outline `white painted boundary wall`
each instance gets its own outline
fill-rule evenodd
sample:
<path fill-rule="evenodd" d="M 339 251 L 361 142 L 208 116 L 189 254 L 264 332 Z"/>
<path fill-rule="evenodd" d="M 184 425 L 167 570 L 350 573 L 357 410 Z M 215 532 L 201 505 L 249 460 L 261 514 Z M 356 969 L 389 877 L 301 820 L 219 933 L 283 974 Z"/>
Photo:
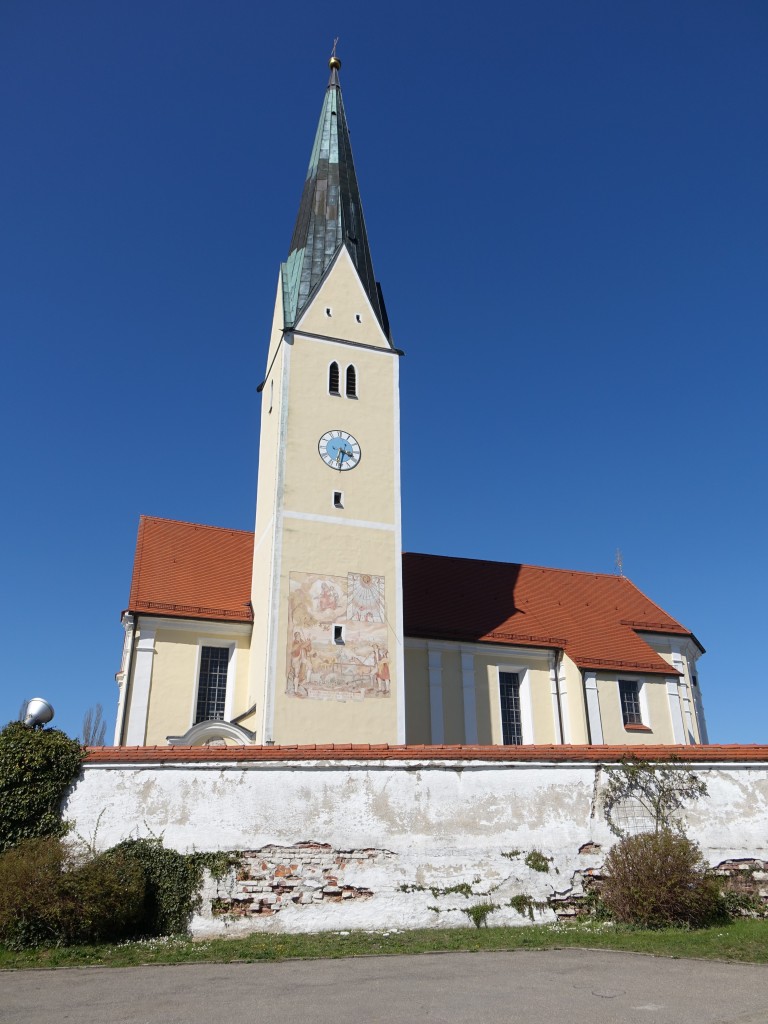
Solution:
<path fill-rule="evenodd" d="M 437 761 L 308 761 L 251 763 L 87 764 L 65 802 L 65 815 L 77 834 L 103 850 L 126 838 L 153 835 L 179 851 L 252 851 L 253 880 L 206 881 L 202 910 L 192 922 L 193 934 L 204 935 L 262 930 L 292 932 L 362 928 L 408 928 L 470 924 L 461 908 L 484 902 L 499 904 L 489 924 L 525 924 L 528 919 L 504 903 L 521 892 L 537 900 L 580 893 L 583 872 L 599 869 L 614 839 L 601 812 L 601 792 L 606 776 L 598 764 Z M 768 859 L 768 764 L 719 762 L 681 765 L 702 775 L 710 794 L 687 811 L 688 831 L 712 865 L 734 858 Z M 553 859 L 547 872 L 534 871 L 525 864 L 525 855 L 534 849 Z M 239 916 L 212 914 L 211 901 L 238 899 Z M 437 892 L 462 883 L 470 884 L 473 895 Z M 554 920 L 552 910 L 537 911 L 537 920 Z"/>

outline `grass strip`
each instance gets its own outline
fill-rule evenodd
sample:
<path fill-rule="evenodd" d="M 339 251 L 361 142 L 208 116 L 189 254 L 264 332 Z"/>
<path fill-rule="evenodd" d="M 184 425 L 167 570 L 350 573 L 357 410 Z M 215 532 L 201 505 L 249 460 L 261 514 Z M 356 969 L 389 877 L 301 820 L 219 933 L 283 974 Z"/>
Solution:
<path fill-rule="evenodd" d="M 238 938 L 220 938 L 196 941 L 181 936 L 129 942 L 116 945 L 83 946 L 12 951 L 0 946 L 0 969 L 16 969 L 95 966 L 120 967 L 154 964 L 253 962 L 274 962 L 289 959 L 337 958 L 368 955 L 407 954 L 448 951 L 515 950 L 583 947 L 631 951 L 665 956 L 703 958 L 750 963 L 768 963 L 768 921 L 745 919 L 725 925 L 700 930 L 668 929 L 650 931 L 599 923 L 543 925 L 525 927 L 469 928 L 335 932 L 308 934 L 255 934 Z"/>

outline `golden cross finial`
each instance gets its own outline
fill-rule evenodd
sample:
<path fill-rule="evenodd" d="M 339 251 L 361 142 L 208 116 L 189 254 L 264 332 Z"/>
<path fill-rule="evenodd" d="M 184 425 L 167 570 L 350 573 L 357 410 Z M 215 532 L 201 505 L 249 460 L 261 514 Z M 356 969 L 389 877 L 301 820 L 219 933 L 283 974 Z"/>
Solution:
<path fill-rule="evenodd" d="M 338 42 L 339 36 L 334 39 L 331 57 L 329 61 L 329 67 L 333 70 L 339 70 L 341 67 L 341 63 L 340 59 L 336 55 L 336 49 Z"/>

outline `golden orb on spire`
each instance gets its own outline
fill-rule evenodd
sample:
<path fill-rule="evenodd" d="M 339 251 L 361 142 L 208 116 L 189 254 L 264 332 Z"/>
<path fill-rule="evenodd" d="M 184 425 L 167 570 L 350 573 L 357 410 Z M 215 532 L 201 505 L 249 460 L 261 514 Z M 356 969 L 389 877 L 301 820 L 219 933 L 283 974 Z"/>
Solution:
<path fill-rule="evenodd" d="M 329 68 L 333 70 L 340 70 L 341 66 L 341 62 L 339 58 L 334 54 L 329 60 Z"/>

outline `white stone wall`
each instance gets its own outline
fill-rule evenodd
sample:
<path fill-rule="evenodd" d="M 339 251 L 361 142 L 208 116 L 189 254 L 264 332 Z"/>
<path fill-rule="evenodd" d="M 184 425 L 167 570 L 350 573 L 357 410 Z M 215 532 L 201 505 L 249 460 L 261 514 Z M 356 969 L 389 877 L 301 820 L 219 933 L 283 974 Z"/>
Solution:
<path fill-rule="evenodd" d="M 491 924 L 527 924 L 528 914 L 508 903 L 521 894 L 546 905 L 533 911 L 536 920 L 554 920 L 556 900 L 580 894 L 583 876 L 598 871 L 614 838 L 603 820 L 600 795 L 604 775 L 597 764 L 436 761 L 314 761 L 207 764 L 87 765 L 65 802 L 65 816 L 79 836 L 103 850 L 128 837 L 162 836 L 166 845 L 181 851 L 245 851 L 241 869 L 220 882 L 207 879 L 201 911 L 192 922 L 193 933 L 203 935 L 263 930 L 291 932 L 361 928 L 379 929 L 469 925 L 466 910 L 482 902 L 498 905 L 488 919 Z M 768 859 L 768 766 L 764 763 L 683 765 L 702 774 L 710 794 L 688 811 L 688 830 L 712 865 L 744 858 Z M 543 871 L 534 869 L 533 850 L 548 858 Z"/>

